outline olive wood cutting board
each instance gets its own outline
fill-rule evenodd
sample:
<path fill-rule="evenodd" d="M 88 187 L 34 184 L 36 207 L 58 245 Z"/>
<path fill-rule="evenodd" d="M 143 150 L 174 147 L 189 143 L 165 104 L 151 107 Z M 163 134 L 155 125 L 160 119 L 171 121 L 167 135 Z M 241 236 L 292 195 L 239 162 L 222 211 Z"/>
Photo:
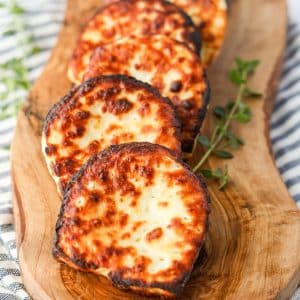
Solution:
<path fill-rule="evenodd" d="M 248 124 L 234 128 L 247 144 L 235 153 L 235 158 L 228 162 L 232 181 L 224 191 L 220 191 L 214 183 L 209 183 L 209 190 L 212 201 L 209 229 L 205 244 L 206 254 L 202 259 L 202 265 L 197 265 L 180 299 L 288 299 L 300 282 L 300 213 L 289 195 L 274 163 L 269 145 L 269 117 L 277 87 L 284 50 L 287 21 L 285 0 L 236 0 L 231 2 L 229 26 L 225 44 L 220 56 L 208 71 L 212 92 L 211 105 L 224 103 L 234 96 L 235 89 L 228 81 L 227 73 L 236 56 L 248 59 L 261 59 L 261 64 L 251 82 L 254 88 L 263 92 L 264 96 L 262 100 L 252 100 L 250 104 L 253 110 L 253 120 Z M 44 71 L 33 87 L 25 104 L 19 115 L 12 148 L 12 171 L 14 198 L 14 212 L 20 264 L 24 283 L 31 296 L 35 299 L 145 299 L 142 297 L 116 289 L 104 278 L 76 271 L 55 261 L 51 254 L 54 228 L 61 202 L 54 183 L 48 172 L 42 155 L 40 142 L 43 120 L 50 107 L 60 99 L 71 87 L 66 75 L 67 64 L 79 32 L 83 25 L 99 5 L 100 0 L 69 0 L 64 21 L 58 42 Z M 221 159 L 211 158 L 209 162 L 210 168 L 225 164 Z M 205 123 L 205 130 L 210 130 L 213 121 L 208 117 Z"/>

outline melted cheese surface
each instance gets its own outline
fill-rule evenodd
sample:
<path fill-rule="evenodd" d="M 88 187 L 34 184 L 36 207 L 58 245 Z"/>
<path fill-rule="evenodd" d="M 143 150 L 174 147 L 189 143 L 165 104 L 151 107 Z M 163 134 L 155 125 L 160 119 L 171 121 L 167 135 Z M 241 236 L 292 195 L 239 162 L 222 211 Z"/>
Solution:
<path fill-rule="evenodd" d="M 196 176 L 178 161 L 165 149 L 159 146 L 145 143 L 132 143 L 113 147 L 94 157 L 87 164 L 77 175 L 64 198 L 63 208 L 59 219 L 55 249 L 57 257 L 67 263 L 75 264 L 79 269 L 89 271 L 108 277 L 115 283 L 129 283 L 128 288 L 143 287 L 147 292 L 147 288 L 157 287 L 156 294 L 173 293 L 182 289 L 184 284 L 188 278 L 201 246 L 207 220 L 207 195 L 203 185 Z"/>
<path fill-rule="evenodd" d="M 227 7 L 226 0 L 170 0 L 181 8 L 191 17 L 193 21 L 200 31 L 203 44 L 202 45 L 201 58 L 202 56 L 202 61 L 207 67 L 216 58 L 219 53 L 223 43 L 226 31 L 227 21 Z"/>
<path fill-rule="evenodd" d="M 202 61 L 206 66 L 210 65 L 213 61 L 218 55 L 223 44 L 224 39 L 226 31 L 227 23 L 227 9 L 228 11 L 226 0 L 169 0 L 176 5 L 188 14 L 192 19 L 194 23 L 199 29 L 201 35 L 202 43 L 201 57 Z M 105 1 L 107 4 L 117 1 L 115 0 L 107 0 Z"/>
<path fill-rule="evenodd" d="M 168 97 L 174 104 L 182 126 L 182 144 L 184 152 L 191 152 L 194 140 L 199 130 L 206 108 L 207 100 L 206 98 L 207 84 L 203 68 L 199 62 L 199 57 L 185 45 L 165 36 L 157 35 L 158 36 L 136 37 L 128 37 L 109 44 L 98 47 L 93 53 L 84 78 L 85 80 L 99 75 L 116 74 L 125 74 L 147 83 L 157 88 L 163 96 Z"/>
<path fill-rule="evenodd" d="M 163 145 L 180 155 L 181 151 L 178 123 L 174 109 L 169 101 L 159 95 L 157 91 L 136 80 L 123 76 L 117 76 L 99 77 L 91 80 L 76 88 L 56 106 L 48 114 L 42 138 L 42 148 L 50 172 L 57 184 L 60 191 L 63 191 L 72 176 L 88 159 L 92 155 L 111 145 L 136 141 L 145 141 Z"/>
<path fill-rule="evenodd" d="M 101 9 L 86 25 L 81 34 L 69 65 L 68 74 L 71 81 L 75 83 L 80 83 L 84 72 L 93 51 L 99 45 L 107 44 L 129 35 L 144 36 L 159 34 L 168 36 L 174 39 L 187 44 L 190 48 L 199 53 L 200 49 L 200 36 L 197 29 L 193 24 L 190 18 L 182 11 L 170 3 L 160 0 L 153 1 L 141 0 L 127 0 L 113 3 Z"/>

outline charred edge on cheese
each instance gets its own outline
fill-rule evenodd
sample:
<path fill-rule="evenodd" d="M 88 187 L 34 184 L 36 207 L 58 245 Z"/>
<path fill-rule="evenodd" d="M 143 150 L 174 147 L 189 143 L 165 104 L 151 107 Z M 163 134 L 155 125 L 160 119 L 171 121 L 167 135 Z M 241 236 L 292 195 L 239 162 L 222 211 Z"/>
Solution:
<path fill-rule="evenodd" d="M 207 74 L 205 70 L 203 70 L 205 84 L 206 86 L 205 92 L 203 96 L 203 104 L 201 108 L 202 109 L 199 109 L 198 117 L 198 121 L 195 125 L 194 134 L 194 138 L 196 138 L 198 133 L 200 132 L 200 129 L 205 117 L 210 98 L 211 92 L 211 91 L 208 78 L 207 79 Z M 189 154 L 192 152 L 194 143 L 194 140 L 190 140 L 189 142 L 182 143 L 182 151 Z"/>
<path fill-rule="evenodd" d="M 168 1 L 164 0 L 154 0 L 158 2 L 160 2 L 165 8 L 166 6 L 166 11 L 161 13 L 171 14 L 172 13 L 179 13 L 183 18 L 185 22 L 183 25 L 186 26 L 190 26 L 194 29 L 187 38 L 195 47 L 195 50 L 198 56 L 200 56 L 200 54 L 202 46 L 201 34 L 199 32 L 198 28 L 194 23 L 191 17 L 183 10 L 174 4 Z M 87 24 L 95 18 L 96 16 L 109 7 L 117 4 L 128 3 L 129 5 L 133 5 L 133 3 L 138 1 L 140 0 L 120 0 L 113 2 L 106 5 L 97 9 L 95 13 L 90 17 L 86 23 Z M 79 42 L 81 34 L 85 31 L 85 26 L 83 26 L 79 35 L 77 42 Z M 75 52 L 72 56 L 71 61 L 74 57 Z"/>
<path fill-rule="evenodd" d="M 109 275 L 110 279 L 111 279 L 113 284 L 118 288 L 126 290 L 130 290 L 130 286 L 145 288 L 156 288 L 164 290 L 169 292 L 170 293 L 169 297 L 177 296 L 181 294 L 183 289 L 190 277 L 191 272 L 185 272 L 182 276 L 182 277 L 175 281 L 168 283 L 163 283 L 155 282 L 148 284 L 147 283 L 140 280 L 123 280 L 121 276 L 123 276 L 118 272 L 111 272 Z M 140 291 L 136 289 L 136 292 L 141 294 L 144 295 L 153 296 L 153 294 L 149 293 L 149 295 L 145 289 L 143 292 L 142 288 Z M 165 297 L 168 296 L 164 295 Z"/>
<path fill-rule="evenodd" d="M 125 75 L 108 75 L 98 76 L 90 79 L 80 85 L 75 87 L 65 96 L 57 103 L 50 109 L 45 119 L 44 126 L 43 130 L 46 136 L 50 125 L 52 121 L 56 118 L 60 111 L 60 108 L 65 106 L 77 93 L 77 97 L 81 97 L 88 93 L 95 87 L 99 84 L 106 82 L 123 82 L 126 84 L 132 85 L 136 87 L 143 88 L 164 103 L 169 105 L 173 112 L 173 120 L 172 120 L 176 127 L 175 137 L 179 142 L 181 139 L 181 126 L 176 112 L 175 107 L 171 101 L 167 97 L 163 97 L 156 88 L 144 82 L 138 80 L 132 77 Z M 177 153 L 177 157 L 181 155 L 181 153 Z"/>
<path fill-rule="evenodd" d="M 232 0 L 224 0 L 226 4 L 228 13 L 230 14 L 231 12 Z"/>
<path fill-rule="evenodd" d="M 196 52 L 198 56 L 200 55 L 202 43 L 201 39 L 201 35 L 197 27 L 194 23 L 191 17 L 183 10 L 174 4 L 168 1 L 164 0 L 154 0 L 158 2 L 160 2 L 165 8 L 166 6 L 166 12 L 164 12 L 168 14 L 173 13 L 179 13 L 183 18 L 185 22 L 183 25 L 189 27 L 189 26 L 194 28 L 194 31 L 190 33 L 191 34 L 187 37 L 189 41 L 193 44 L 194 44 Z M 99 9 L 95 14 L 90 20 L 91 20 L 99 13 L 100 13 L 106 8 L 113 5 L 116 5 L 116 3 L 126 2 L 132 5 L 135 1 L 136 2 L 140 0 L 120 0 L 115 2 L 114 2 L 107 5 Z"/>
<path fill-rule="evenodd" d="M 203 102 L 201 108 L 200 106 L 196 114 L 194 115 L 195 119 L 194 127 L 188 131 L 192 137 L 191 139 L 181 140 L 182 144 L 182 151 L 190 155 L 193 149 L 194 140 L 199 132 L 207 111 L 207 107 L 209 103 L 210 97 L 210 87 L 208 78 L 207 73 L 205 69 L 203 69 L 203 80 L 205 88 L 202 98 Z M 90 77 L 98 76 L 97 69 L 91 71 L 90 75 L 88 68 L 84 78 L 88 79 Z M 95 61 L 96 63 L 99 58 L 97 53 L 103 48 L 100 45 L 94 52 L 91 59 L 90 63 L 93 62 L 94 55 L 96 55 L 97 60 Z M 174 40 L 173 41 L 174 43 L 179 45 L 185 48 L 190 51 L 191 50 L 186 43 Z M 177 89 L 181 89 L 182 82 L 174 81 L 174 88 L 173 92 L 177 92 Z M 175 105 L 176 116 L 179 121 L 181 125 L 181 131 L 185 132 L 184 131 L 184 124 L 181 124 L 179 116 L 178 116 L 176 107 Z M 105 48 L 105 45 L 102 46 Z"/>
<path fill-rule="evenodd" d="M 99 159 L 106 160 L 113 154 L 123 150 L 132 151 L 139 151 L 139 153 L 145 153 L 157 150 L 158 149 L 164 152 L 165 155 L 171 156 L 174 161 L 180 164 L 189 171 L 191 176 L 195 178 L 204 193 L 204 208 L 206 211 L 206 220 L 205 229 L 194 259 L 188 272 L 186 272 L 179 278 L 175 281 L 167 283 L 156 282 L 148 283 L 142 280 L 123 280 L 120 272 L 110 272 L 108 275 L 114 285 L 121 289 L 130 290 L 132 285 L 137 288 L 135 292 L 145 295 L 154 295 L 143 288 L 158 288 L 170 293 L 163 296 L 172 298 L 178 296 L 182 291 L 185 285 L 189 279 L 193 270 L 194 265 L 196 264 L 203 247 L 205 239 L 205 234 L 208 229 L 208 216 L 210 212 L 209 204 L 211 202 L 206 184 L 202 177 L 193 173 L 189 165 L 185 163 L 182 159 L 176 156 L 175 152 L 163 146 L 146 142 L 134 142 L 125 144 L 113 145 L 100 152 L 91 157 L 71 179 L 67 186 L 64 193 L 61 207 L 55 228 L 54 239 L 54 245 L 52 249 L 52 253 L 55 258 L 63 263 L 67 263 L 76 269 L 85 272 L 89 269 L 96 269 L 99 267 L 92 263 L 86 263 L 81 257 L 68 257 L 59 246 L 59 231 L 63 224 L 63 218 L 65 209 L 68 204 L 68 195 L 74 183 L 80 180 L 84 174 L 86 169 Z M 142 288 L 139 291 L 138 288 Z"/>
<path fill-rule="evenodd" d="M 195 25 L 191 18 L 185 11 L 173 4 L 167 1 L 162 0 L 163 3 L 165 3 L 165 5 L 168 5 L 173 7 L 181 14 L 185 21 L 184 27 L 185 26 L 190 26 L 194 28 L 194 31 L 190 33 L 190 35 L 188 38 L 189 41 L 195 45 L 196 54 L 199 56 L 201 52 L 202 43 L 201 38 L 201 36 L 198 29 Z M 189 46 L 187 45 L 186 45 L 187 47 Z"/>

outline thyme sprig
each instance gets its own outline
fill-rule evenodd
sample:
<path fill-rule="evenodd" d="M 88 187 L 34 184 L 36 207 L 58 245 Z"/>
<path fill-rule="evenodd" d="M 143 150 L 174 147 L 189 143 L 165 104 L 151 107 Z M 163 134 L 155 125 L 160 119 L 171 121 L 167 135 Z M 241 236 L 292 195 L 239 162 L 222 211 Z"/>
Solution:
<path fill-rule="evenodd" d="M 230 150 L 231 149 L 236 149 L 244 145 L 244 141 L 231 130 L 230 126 L 233 121 L 236 121 L 242 123 L 247 123 L 251 120 L 252 114 L 250 106 L 245 103 L 246 98 L 250 98 L 261 97 L 260 93 L 255 91 L 248 86 L 248 79 L 255 71 L 259 64 L 258 60 L 247 61 L 237 58 L 235 62 L 235 66 L 229 71 L 229 78 L 232 83 L 237 86 L 237 95 L 234 101 L 230 101 L 224 106 L 216 106 L 213 111 L 217 121 L 210 138 L 204 134 L 197 137 L 197 142 L 201 144 L 205 151 L 203 155 L 193 169 L 194 172 L 201 172 L 203 176 L 209 179 L 214 179 L 219 181 L 219 188 L 222 189 L 227 185 L 229 178 L 228 166 L 226 165 L 222 168 L 217 168 L 216 170 L 204 169 L 203 168 L 208 158 L 212 155 L 225 159 L 232 159 L 234 156 Z"/>
<path fill-rule="evenodd" d="M 0 101 L 4 101 L 7 100 L 10 94 L 15 91 L 21 92 L 15 97 L 13 102 L 2 104 L 0 112 L 0 120 L 2 120 L 16 115 L 23 101 L 25 94 L 29 89 L 31 85 L 28 74 L 28 69 L 24 63 L 24 59 L 29 56 L 40 52 L 41 50 L 34 42 L 33 35 L 28 30 L 23 17 L 25 10 L 20 6 L 16 0 L 13 0 L 6 3 L 0 2 L 0 9 L 6 9 L 10 14 L 11 20 L 7 26 L 1 34 L 4 36 L 16 35 L 18 48 L 20 51 L 20 55 L 0 64 L 0 71 L 1 75 L 0 80 L 1 88 L 0 97 Z"/>

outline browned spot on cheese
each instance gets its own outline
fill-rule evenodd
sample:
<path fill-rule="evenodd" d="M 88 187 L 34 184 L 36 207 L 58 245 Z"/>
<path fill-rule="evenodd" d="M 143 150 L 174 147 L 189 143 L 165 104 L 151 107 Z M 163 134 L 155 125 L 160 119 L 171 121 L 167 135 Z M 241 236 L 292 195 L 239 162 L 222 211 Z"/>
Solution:
<path fill-rule="evenodd" d="M 140 107 L 138 111 L 142 117 L 147 116 L 147 114 L 151 113 L 150 112 L 150 107 L 149 103 L 145 102 L 144 102 L 141 107 Z"/>
<path fill-rule="evenodd" d="M 120 128 L 122 127 L 116 124 L 113 124 L 111 125 L 107 128 L 107 133 L 110 133 L 116 130 L 122 129 Z"/>
<path fill-rule="evenodd" d="M 176 92 L 180 92 L 182 88 L 182 86 L 183 86 L 181 81 L 174 81 L 171 83 L 170 90 L 170 91 L 176 93 Z"/>
<path fill-rule="evenodd" d="M 90 201 L 92 201 L 94 203 L 98 203 L 98 202 L 100 199 L 100 195 L 98 193 L 94 192 L 92 192 L 89 196 Z"/>
<path fill-rule="evenodd" d="M 57 151 L 57 147 L 54 145 L 47 145 L 49 146 L 45 147 L 45 152 L 46 154 L 51 156 L 52 155 L 56 153 Z"/>
<path fill-rule="evenodd" d="M 109 112 L 117 115 L 120 114 L 128 112 L 133 106 L 133 104 L 126 99 L 119 99 L 119 100 L 111 102 L 109 102 L 110 106 L 109 104 L 108 110 Z"/>
<path fill-rule="evenodd" d="M 202 59 L 203 63 L 207 66 L 214 60 L 220 51 L 223 43 L 226 31 L 227 23 L 227 9 L 226 0 L 172 0 L 173 3 L 185 11 L 192 19 L 194 23 L 197 27 L 201 35 L 202 41 Z M 106 0 L 105 3 L 110 3 L 117 0 Z"/>
<path fill-rule="evenodd" d="M 110 76 L 96 77 L 75 88 L 57 104 L 52 108 L 47 116 L 42 139 L 43 147 L 43 152 L 46 158 L 47 164 L 52 176 L 56 179 L 58 186 L 62 187 L 66 184 L 60 185 L 60 181 L 68 182 L 72 176 L 90 157 L 112 144 L 126 143 L 140 140 L 160 144 L 173 150 L 179 155 L 181 150 L 178 120 L 175 116 L 175 112 L 169 100 L 162 97 L 158 92 L 148 85 L 129 77 L 120 75 L 112 75 Z M 145 115 L 140 115 L 141 110 L 145 111 Z M 146 133 L 142 128 L 147 128 Z"/>
<path fill-rule="evenodd" d="M 163 234 L 163 232 L 162 228 L 158 227 L 160 228 L 157 228 L 148 233 L 147 233 L 146 237 L 147 241 L 151 242 L 151 241 L 159 239 Z"/>
<path fill-rule="evenodd" d="M 133 231 L 135 231 L 143 225 L 143 222 L 142 221 L 139 221 L 135 222 L 132 228 Z"/>
<path fill-rule="evenodd" d="M 142 177 L 146 179 L 146 182 L 150 182 L 153 178 L 154 174 L 154 170 L 150 167 L 142 166 L 136 166 L 135 169 L 137 173 L 138 174 Z"/>
<path fill-rule="evenodd" d="M 85 128 L 80 126 L 76 128 L 76 136 L 78 137 L 82 137 L 85 131 Z"/>
<path fill-rule="evenodd" d="M 135 207 L 137 205 L 137 201 L 136 200 L 132 200 L 130 204 L 131 207 Z"/>
<path fill-rule="evenodd" d="M 93 141 L 89 144 L 87 148 L 87 152 L 92 155 L 93 154 L 97 153 L 99 151 L 100 145 L 99 141 L 93 140 L 95 141 Z"/>
<path fill-rule="evenodd" d="M 68 172 L 74 173 L 74 168 L 76 164 L 76 162 L 70 158 L 67 159 L 63 159 L 59 162 L 53 165 L 53 170 L 54 172 L 57 176 L 61 176 Z"/>
<path fill-rule="evenodd" d="M 118 2 L 101 9 L 86 25 L 83 29 L 74 52 L 70 61 L 68 74 L 71 81 L 77 83 L 81 82 L 84 71 L 86 67 L 86 63 L 95 48 L 100 45 L 108 44 L 112 42 L 131 35 L 142 36 L 161 34 L 177 40 L 186 44 L 199 55 L 200 47 L 200 33 L 187 14 L 176 6 L 161 0 L 152 1 L 142 0 L 128 0 Z M 113 62 L 116 55 L 109 60 Z M 122 58 L 125 59 L 125 53 Z"/>
<path fill-rule="evenodd" d="M 147 133 L 152 131 L 154 129 L 152 125 L 146 125 L 142 127 L 141 130 L 143 133 Z"/>
<path fill-rule="evenodd" d="M 87 111 L 78 111 L 77 113 L 76 111 L 75 117 L 76 119 L 81 120 L 87 119 L 90 115 L 91 114 Z"/>
<path fill-rule="evenodd" d="M 97 172 L 97 175 L 99 179 L 101 182 L 105 182 L 109 179 L 108 174 L 109 173 L 105 170 L 99 170 L 101 171 Z"/>
<path fill-rule="evenodd" d="M 184 152 L 188 152 L 192 150 L 193 142 L 198 132 L 205 114 L 208 97 L 207 91 L 208 87 L 204 69 L 199 62 L 199 57 L 192 51 L 183 44 L 162 35 L 154 35 L 156 36 L 138 37 L 129 37 L 104 45 L 98 47 L 92 55 L 84 76 L 85 80 L 99 75 L 103 75 L 115 73 L 120 74 L 128 74 L 155 87 L 164 97 L 168 97 L 173 103 L 182 126 L 182 139 Z M 150 114 L 149 107 L 145 105 L 139 108 L 139 112 L 141 116 L 146 117 Z M 144 133 L 153 129 L 151 125 L 144 126 L 141 125 Z M 159 112 L 160 116 L 164 116 L 166 110 L 162 109 Z M 184 57 L 184 62 L 178 62 L 179 58 Z M 142 94 L 140 101 L 144 99 Z M 113 63 L 111 57 L 113 57 Z"/>
<path fill-rule="evenodd" d="M 157 145 L 148 143 L 130 143 L 111 147 L 92 157 L 89 161 L 73 178 L 67 189 L 56 229 L 54 252 L 56 258 L 80 270 L 106 276 L 118 286 L 125 286 L 134 290 L 138 288 L 153 295 L 174 295 L 181 291 L 189 276 L 202 244 L 204 232 L 207 224 L 207 193 L 203 183 L 180 161 L 167 149 Z M 165 202 L 169 203 L 163 209 L 163 219 L 159 205 Z M 150 186 L 143 185 L 151 178 Z M 156 286 L 155 293 L 150 287 Z M 135 206 L 131 206 L 131 202 L 135 202 Z"/>
<path fill-rule="evenodd" d="M 125 213 L 121 215 L 120 218 L 120 226 L 122 227 L 126 225 L 127 225 L 128 219 L 128 214 L 125 214 Z"/>
<path fill-rule="evenodd" d="M 184 100 L 182 103 L 183 108 L 187 110 L 191 110 L 192 109 L 194 105 L 193 100 Z"/>
<path fill-rule="evenodd" d="M 123 239 L 129 239 L 131 236 L 132 235 L 128 232 L 124 233 L 121 237 Z"/>

